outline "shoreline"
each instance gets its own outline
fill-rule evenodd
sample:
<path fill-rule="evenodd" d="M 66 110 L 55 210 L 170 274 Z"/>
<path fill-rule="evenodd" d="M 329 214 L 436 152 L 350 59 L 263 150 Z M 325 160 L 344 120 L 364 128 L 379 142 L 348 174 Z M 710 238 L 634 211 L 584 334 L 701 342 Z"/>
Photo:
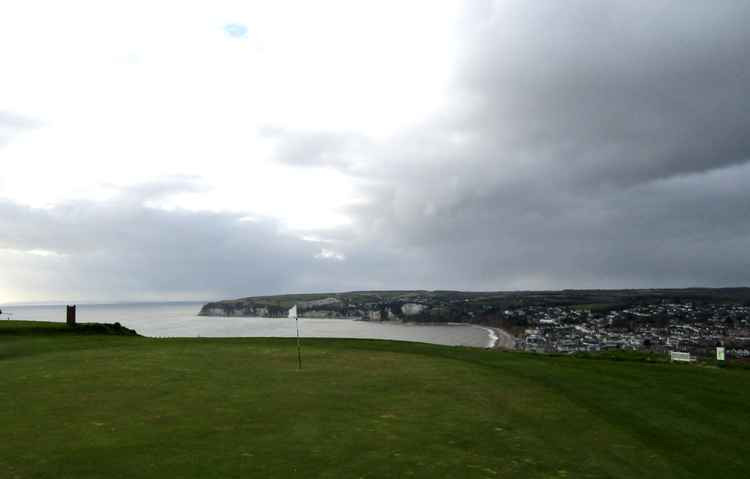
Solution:
<path fill-rule="evenodd" d="M 374 320 L 361 317 L 339 318 L 299 317 L 301 319 L 314 320 L 318 319 L 333 320 L 349 320 L 359 322 L 381 324 L 395 324 L 425 326 L 459 326 L 464 327 L 468 326 L 484 330 L 488 335 L 488 343 L 482 348 L 487 349 L 515 350 L 515 340 L 511 334 L 500 328 L 473 323 L 465 322 L 431 322 L 411 321 L 404 319 L 396 319 Z M 238 318 L 243 317 L 254 318 L 250 316 L 213 316 L 216 317 L 231 317 Z M 283 316 L 279 319 L 286 319 Z M 202 315 L 197 316 L 208 317 Z M 265 317 L 264 319 L 273 317 Z"/>
<path fill-rule="evenodd" d="M 472 326 L 478 327 L 488 332 L 489 338 L 489 342 L 486 348 L 489 349 L 494 349 L 511 350 L 515 349 L 515 342 L 513 337 L 509 333 L 502 329 L 494 327 L 472 324 Z"/>
<path fill-rule="evenodd" d="M 473 326 L 482 329 L 488 333 L 489 338 L 487 346 L 484 347 L 487 349 L 494 349 L 496 348 L 500 338 L 497 331 L 493 328 L 479 325 L 471 325 Z"/>

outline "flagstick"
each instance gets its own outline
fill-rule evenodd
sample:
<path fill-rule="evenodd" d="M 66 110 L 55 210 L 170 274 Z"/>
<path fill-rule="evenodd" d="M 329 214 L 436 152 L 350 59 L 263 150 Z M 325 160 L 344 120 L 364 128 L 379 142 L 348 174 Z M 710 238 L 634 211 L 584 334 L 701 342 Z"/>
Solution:
<path fill-rule="evenodd" d="M 302 369 L 301 355 L 300 344 L 300 339 L 299 330 L 298 317 L 295 316 L 295 319 L 297 331 L 297 342 L 298 362 L 298 370 Z"/>

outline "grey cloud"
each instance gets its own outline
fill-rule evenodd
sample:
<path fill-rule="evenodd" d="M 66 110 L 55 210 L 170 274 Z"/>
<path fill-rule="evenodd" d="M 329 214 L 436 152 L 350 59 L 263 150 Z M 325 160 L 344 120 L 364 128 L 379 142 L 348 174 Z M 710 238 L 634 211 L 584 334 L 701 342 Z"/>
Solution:
<path fill-rule="evenodd" d="M 14 284 L 5 285 L 30 297 L 63 299 L 106 300 L 175 298 L 210 298 L 240 296 L 252 293 L 279 293 L 295 287 L 298 271 L 318 271 L 324 275 L 328 264 L 313 257 L 320 251 L 320 244 L 300 240 L 282 233 L 278 224 L 270 221 L 243 221 L 239 215 L 183 211 L 167 211 L 145 207 L 144 189 L 160 196 L 165 190 L 153 184 L 125 192 L 119 197 L 104 203 L 82 201 L 65 203 L 50 209 L 34 209 L 8 202 L 0 203 L 0 252 L 3 258 L 5 278 L 14 278 Z M 34 250 L 54 251 L 56 255 L 42 256 L 27 253 Z M 178 192 L 176 183 L 172 182 L 164 188 Z M 133 201 L 133 195 L 143 201 Z"/>
<path fill-rule="evenodd" d="M 750 78 L 750 58 L 745 54 L 750 38 L 744 19 L 750 18 L 750 6 L 745 2 L 600 2 L 580 1 L 571 3 L 545 2 L 505 2 L 488 17 L 470 26 L 457 85 L 477 104 L 466 128 L 478 129 L 489 141 L 487 146 L 498 155 L 523 155 L 554 166 L 564 175 L 568 170 L 586 183 L 605 181 L 626 185 L 684 173 L 704 171 L 750 160 L 750 99 L 746 93 Z"/>
<path fill-rule="evenodd" d="M 321 244 L 279 234 L 279 225 L 268 221 L 242 222 L 239 215 L 156 210 L 143 206 L 152 200 L 196 185 L 184 179 L 138 187 L 107 203 L 70 202 L 47 211 L 0 202 L 0 247 L 18 250 L 47 249 L 65 254 L 61 257 L 14 256 L 6 265 L 25 287 L 119 299 L 140 298 L 147 294 L 175 297 L 228 297 L 277 292 L 401 288 L 506 289 L 599 287 L 720 286 L 750 284 L 750 163 L 750 56 L 749 3 L 676 1 L 472 2 L 461 23 L 459 57 L 448 108 L 387 139 L 372 139 L 351 131 L 302 132 L 270 127 L 260 132 L 274 142 L 277 160 L 297 167 L 324 166 L 338 169 L 350 177 L 367 203 L 349 206 L 352 226 L 311 233 L 331 241 Z M 314 258 L 323 247 L 345 255 L 345 262 Z"/>
<path fill-rule="evenodd" d="M 294 154 L 279 154 L 279 159 L 290 163 L 334 166 L 355 177 L 370 202 L 350 208 L 356 226 L 342 240 L 353 248 L 352 259 L 375 237 L 383 249 L 405 255 L 420 286 L 478 289 L 708 285 L 748 284 L 750 275 L 748 216 L 750 195 L 737 179 L 750 180 L 750 95 L 750 57 L 746 54 L 750 33 L 745 24 L 750 15 L 748 2 L 510 2 L 473 3 L 463 18 L 459 62 L 451 93 L 451 107 L 386 141 L 362 138 L 340 131 L 315 136 L 326 141 L 310 141 L 309 134 L 284 130 L 283 143 L 294 146 Z"/>
<path fill-rule="evenodd" d="M 349 132 L 310 131 L 302 132 L 268 125 L 259 131 L 262 136 L 273 141 L 275 146 L 274 154 L 277 161 L 296 166 L 332 166 L 344 169 L 353 165 L 358 159 L 358 152 L 364 151 L 370 147 L 368 140 L 360 134 Z"/>
<path fill-rule="evenodd" d="M 493 197 L 470 201 L 455 210 L 430 216 L 414 214 L 403 222 L 397 213 L 371 212 L 361 218 L 380 218 L 363 236 L 377 238 L 390 247 L 408 251 L 420 251 L 421 257 L 412 265 L 430 273 L 424 280 L 425 287 L 494 289 L 590 287 L 639 287 L 744 285 L 750 282 L 750 254 L 746 251 L 750 240 L 750 196 L 741 185 L 750 178 L 750 168 L 743 166 L 707 176 L 696 175 L 657 182 L 592 198 L 572 197 L 566 193 L 547 192 L 546 201 L 559 200 L 563 205 L 555 210 L 529 206 L 529 199 L 519 191 L 500 193 Z"/>
<path fill-rule="evenodd" d="M 374 163 L 404 167 L 424 159 L 432 163 L 447 157 L 468 167 L 493 167 L 513 173 L 524 173 L 525 168 L 554 170 L 559 179 L 587 187 L 604 182 L 625 186 L 681 174 L 705 171 L 750 161 L 750 96 L 746 95 L 750 77 L 750 58 L 746 53 L 750 38 L 745 19 L 750 18 L 750 5 L 741 1 L 713 2 L 533 2 L 513 1 L 509 2 L 485 2 L 483 9 L 469 8 L 463 25 L 457 70 L 451 94 L 452 106 L 418 127 L 401 133 L 388 145 L 377 144 L 347 132 L 272 132 L 279 140 L 279 160 L 296 164 L 330 164 L 347 168 L 366 159 Z M 459 150 L 450 145 L 448 139 L 458 136 L 468 138 L 467 146 Z"/>

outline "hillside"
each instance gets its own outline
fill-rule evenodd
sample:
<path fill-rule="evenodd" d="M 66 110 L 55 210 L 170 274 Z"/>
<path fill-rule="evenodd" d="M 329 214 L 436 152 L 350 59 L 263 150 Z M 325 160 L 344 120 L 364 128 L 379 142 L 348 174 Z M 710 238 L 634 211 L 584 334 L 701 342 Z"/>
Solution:
<path fill-rule="evenodd" d="M 415 321 L 444 322 L 490 322 L 498 319 L 498 315 L 506 309 L 528 306 L 583 306 L 604 309 L 659 302 L 679 302 L 686 301 L 710 303 L 731 303 L 750 304 L 750 288 L 690 288 L 682 289 L 592 290 L 489 292 L 433 291 L 416 290 L 412 291 L 359 291 L 340 293 L 301 294 L 251 297 L 213 302 L 204 305 L 199 314 L 205 316 L 253 316 L 266 317 L 286 316 L 288 309 L 297 303 L 303 317 L 329 317 L 333 318 L 354 317 L 371 320 L 404 319 Z"/>
<path fill-rule="evenodd" d="M 750 370 L 632 361 L 626 353 L 618 361 L 549 356 L 383 341 L 317 339 L 303 341 L 303 371 L 297 371 L 295 342 L 287 339 L 153 339 L 135 336 L 23 333 L 27 325 L 0 320 L 0 367 L 0 418 L 4 440 L 0 442 L 0 477 L 16 478 L 311 477 L 477 477 L 549 478 L 553 477 L 682 478 L 743 477 L 750 468 L 748 442 Z"/>

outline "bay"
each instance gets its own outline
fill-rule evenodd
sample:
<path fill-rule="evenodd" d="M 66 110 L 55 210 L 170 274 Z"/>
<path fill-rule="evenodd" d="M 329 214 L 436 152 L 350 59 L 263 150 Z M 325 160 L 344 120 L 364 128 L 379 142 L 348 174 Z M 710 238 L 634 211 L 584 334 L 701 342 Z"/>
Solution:
<path fill-rule="evenodd" d="M 197 315 L 203 303 L 191 302 L 163 303 L 89 304 L 77 305 L 77 322 L 120 323 L 144 336 L 155 337 L 294 337 L 296 333 L 295 321 L 284 318 L 205 317 Z M 485 327 L 463 324 L 423 324 L 388 322 L 373 322 L 348 319 L 324 319 L 300 318 L 299 323 L 302 337 L 380 339 L 423 342 L 436 344 L 487 347 L 493 343 L 494 334 Z M 2 319 L 65 322 L 65 305 L 26 305 L 22 306 L 2 306 Z"/>

